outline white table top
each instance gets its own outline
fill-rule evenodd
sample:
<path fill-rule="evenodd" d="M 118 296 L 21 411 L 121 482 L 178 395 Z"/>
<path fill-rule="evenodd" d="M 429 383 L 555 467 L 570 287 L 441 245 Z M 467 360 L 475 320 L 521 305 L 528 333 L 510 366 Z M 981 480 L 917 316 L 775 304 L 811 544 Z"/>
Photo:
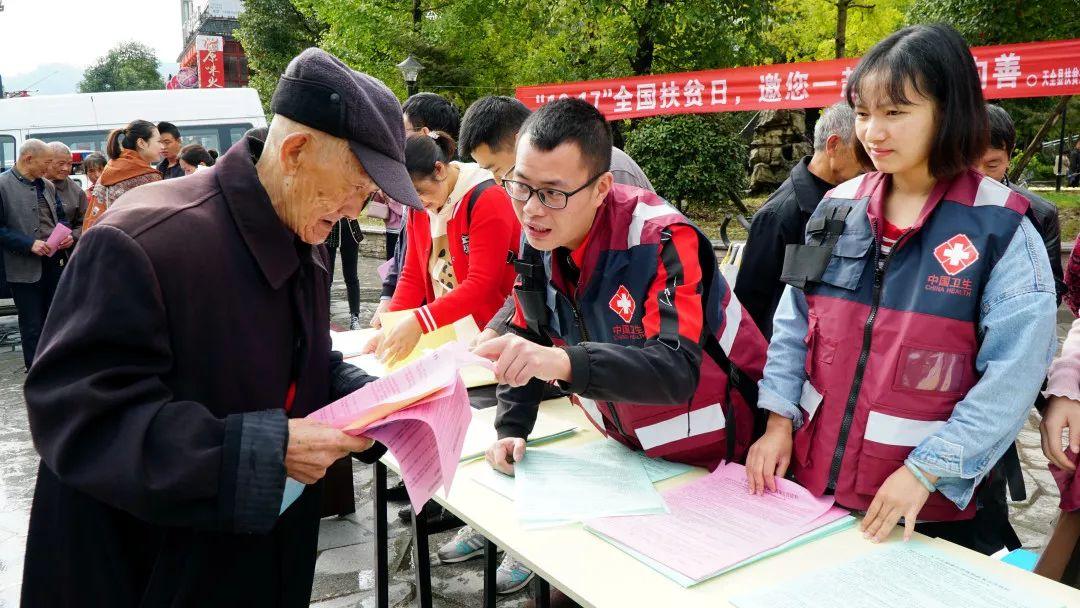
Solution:
<path fill-rule="evenodd" d="M 518 523 L 512 502 L 473 480 L 474 476 L 489 466 L 482 460 L 461 464 L 449 496 L 435 495 L 437 501 L 583 606 L 601 608 L 635 606 L 721 607 L 730 605 L 728 598 L 820 568 L 839 563 L 883 547 L 864 540 L 856 529 L 850 529 L 766 559 L 686 589 L 587 531 L 579 524 L 540 530 L 525 530 Z M 1065 606 L 1080 606 L 1080 591 L 947 542 L 919 536 L 957 559 L 991 571 L 1002 580 L 1046 598 L 1058 600 Z M 575 422 L 580 430 L 575 435 L 550 444 L 568 447 L 599 439 L 601 435 L 586 420 L 583 413 L 564 399 L 545 402 L 541 407 L 541 414 Z M 660 483 L 657 487 L 662 490 L 683 484 L 705 473 L 703 468 Z M 888 542 L 900 542 L 901 529 L 897 528 Z M 392 459 L 387 459 L 388 467 L 397 468 Z"/>

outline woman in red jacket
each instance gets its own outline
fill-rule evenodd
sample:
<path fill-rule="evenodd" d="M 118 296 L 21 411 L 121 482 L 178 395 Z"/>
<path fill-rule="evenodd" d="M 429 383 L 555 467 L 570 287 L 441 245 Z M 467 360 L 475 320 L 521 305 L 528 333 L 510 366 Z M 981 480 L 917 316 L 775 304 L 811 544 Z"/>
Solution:
<path fill-rule="evenodd" d="M 385 338 L 378 337 L 366 347 L 388 363 L 404 358 L 411 352 L 423 334 L 472 315 L 478 326 L 483 327 L 503 304 L 512 288 L 515 277 L 513 262 L 520 243 L 520 225 L 507 193 L 495 184 L 491 173 L 475 164 L 454 161 L 455 143 L 447 133 L 436 131 L 426 135 L 415 135 L 408 138 L 405 149 L 406 165 L 426 212 L 411 212 L 408 217 L 406 258 L 398 285 L 388 311 L 415 309 L 414 314 L 391 329 Z"/>

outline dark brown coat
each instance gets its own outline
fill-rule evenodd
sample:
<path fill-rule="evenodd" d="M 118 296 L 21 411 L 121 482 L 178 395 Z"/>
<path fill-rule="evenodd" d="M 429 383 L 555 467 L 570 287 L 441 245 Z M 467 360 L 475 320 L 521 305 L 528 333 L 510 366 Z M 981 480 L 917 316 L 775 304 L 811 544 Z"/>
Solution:
<path fill-rule="evenodd" d="M 287 442 L 286 395 L 292 380 L 298 385 L 290 416 L 304 416 L 365 379 L 341 366 L 339 354 L 329 351 L 326 249 L 303 244 L 279 221 L 252 165 L 262 143 L 249 139 L 236 144 L 213 169 L 186 178 L 147 185 L 125 195 L 83 239 L 62 278 L 25 390 L 33 439 L 42 458 L 31 516 L 22 595 L 23 606 L 200 606 L 308 606 L 318 534 L 319 486 L 310 487 L 279 519 L 278 515 L 285 475 L 283 457 Z"/>

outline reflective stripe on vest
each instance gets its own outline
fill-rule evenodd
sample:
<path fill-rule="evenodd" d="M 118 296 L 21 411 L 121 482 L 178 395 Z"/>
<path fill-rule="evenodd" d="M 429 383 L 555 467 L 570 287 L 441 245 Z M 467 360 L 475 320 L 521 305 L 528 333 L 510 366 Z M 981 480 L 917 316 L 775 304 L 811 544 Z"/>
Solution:
<path fill-rule="evenodd" d="M 726 422 L 722 404 L 716 403 L 651 425 L 639 427 L 635 430 L 637 437 L 643 448 L 647 450 L 682 439 L 724 429 Z"/>
<path fill-rule="evenodd" d="M 866 440 L 888 445 L 915 447 L 946 424 L 946 421 L 933 421 L 909 419 L 891 415 L 871 410 L 868 417 L 864 434 Z"/>

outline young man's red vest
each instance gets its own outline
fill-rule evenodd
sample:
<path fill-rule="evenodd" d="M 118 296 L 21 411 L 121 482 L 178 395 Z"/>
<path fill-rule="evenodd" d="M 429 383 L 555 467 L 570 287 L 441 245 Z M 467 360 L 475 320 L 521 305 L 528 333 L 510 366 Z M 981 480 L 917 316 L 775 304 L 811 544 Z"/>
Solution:
<path fill-rule="evenodd" d="M 970 170 L 952 180 L 939 182 L 930 198 L 938 199 L 897 242 L 888 258 L 880 258 L 882 199 L 888 175 L 869 173 L 834 188 L 820 204 L 810 223 L 843 206 L 851 208 L 822 279 L 805 290 L 809 310 L 805 384 L 800 405 L 805 420 L 794 439 L 793 466 L 797 480 L 818 496 L 833 489 L 838 505 L 864 511 L 886 478 L 902 466 L 910 451 L 947 422 L 955 406 L 980 379 L 974 364 L 979 346 L 979 323 L 982 294 L 994 266 L 1008 247 L 1028 206 L 1028 201 L 998 182 Z M 975 500 L 963 512 L 941 494 L 932 493 L 919 518 L 940 521 L 970 518 L 975 514 Z"/>
<path fill-rule="evenodd" d="M 701 235 L 703 316 L 711 337 L 703 353 L 698 386 L 690 402 L 666 406 L 600 402 L 577 396 L 572 397 L 601 432 L 649 455 L 712 468 L 728 458 L 742 462 L 753 437 L 757 407 L 738 387 L 755 385 L 762 375 L 767 344 L 751 317 L 747 314 L 720 273 L 708 239 Z M 560 345 L 586 341 L 641 347 L 645 343 L 644 306 L 657 271 L 662 231 L 675 223 L 694 227 L 682 214 L 654 193 L 634 187 L 616 184 L 599 210 L 587 242 L 579 275 L 587 282 L 579 286 L 576 304 L 547 280 L 548 337 Z M 629 321 L 625 320 L 610 303 L 623 290 L 637 304 Z M 550 252 L 542 255 L 547 276 L 551 277 Z M 650 378 L 628 378 L 627 382 L 650 382 Z"/>

